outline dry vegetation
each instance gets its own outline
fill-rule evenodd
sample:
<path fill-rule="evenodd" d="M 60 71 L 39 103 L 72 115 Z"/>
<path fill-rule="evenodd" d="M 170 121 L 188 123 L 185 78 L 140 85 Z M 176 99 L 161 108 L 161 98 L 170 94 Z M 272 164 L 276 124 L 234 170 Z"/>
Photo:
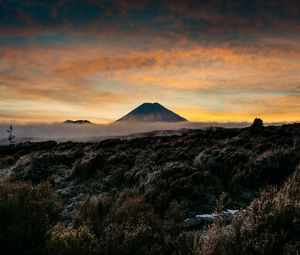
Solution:
<path fill-rule="evenodd" d="M 2 180 L 0 187 L 0 241 L 3 254 L 162 254 L 299 254 L 300 224 L 300 171 L 298 166 L 300 162 L 300 124 L 277 127 L 263 127 L 257 122 L 252 127 L 243 129 L 233 129 L 213 128 L 206 130 L 186 130 L 180 135 L 160 137 L 148 137 L 123 140 L 119 139 L 107 140 L 97 143 L 26 143 L 9 146 L 0 146 L 0 176 Z M 224 208 L 243 209 L 229 223 L 220 217 L 211 225 L 198 225 L 191 228 L 186 226 L 184 219 L 200 214 L 223 210 Z"/>

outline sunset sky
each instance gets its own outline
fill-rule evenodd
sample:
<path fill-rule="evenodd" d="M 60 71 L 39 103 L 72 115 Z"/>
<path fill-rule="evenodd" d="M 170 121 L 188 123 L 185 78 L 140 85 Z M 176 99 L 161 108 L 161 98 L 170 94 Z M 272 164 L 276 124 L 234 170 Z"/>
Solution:
<path fill-rule="evenodd" d="M 66 119 L 87 119 L 96 123 L 110 123 L 144 102 L 158 102 L 191 121 L 211 121 L 228 122 L 250 121 L 258 116 L 269 122 L 285 122 L 300 121 L 300 0 L 273 0 L 233 1 L 217 0 L 207 1 L 171 0 L 167 1 L 79 0 L 0 0 L 0 122 L 16 122 L 20 123 L 37 122 L 60 122 Z"/>

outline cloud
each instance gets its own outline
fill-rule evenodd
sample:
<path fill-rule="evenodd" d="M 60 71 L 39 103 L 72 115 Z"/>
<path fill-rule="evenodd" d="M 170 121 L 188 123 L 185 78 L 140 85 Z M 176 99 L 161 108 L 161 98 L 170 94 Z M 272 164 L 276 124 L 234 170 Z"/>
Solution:
<path fill-rule="evenodd" d="M 271 0 L 263 1 L 246 1 L 236 0 L 232 1 L 218 0 L 206 2 L 193 0 L 181 1 L 177 0 L 153 1 L 126 1 L 122 0 L 100 1 L 67 0 L 63 1 L 56 0 L 52 1 L 23 1 L 19 0 L 13 1 L 3 0 L 1 6 L 0 34 L 8 36 L 39 34 L 45 32 L 51 33 L 57 31 L 76 34 L 80 33 L 98 35 L 105 35 L 110 33 L 121 34 L 129 36 L 150 34 L 155 37 L 173 38 L 178 34 L 183 35 L 191 40 L 202 41 L 239 41 L 245 38 L 255 40 L 261 35 L 277 33 L 299 33 L 299 8 L 296 0 L 276 1 Z"/>
<path fill-rule="evenodd" d="M 28 141 L 55 140 L 59 142 L 72 140 L 75 141 L 97 141 L 118 136 L 124 136 L 158 130 L 177 130 L 180 134 L 180 129 L 187 128 L 193 129 L 200 128 L 206 128 L 213 125 L 215 126 L 232 127 L 242 127 L 249 126 L 249 123 L 215 123 L 210 122 L 194 123 L 190 122 L 186 123 L 169 123 L 158 122 L 154 123 L 116 123 L 108 125 L 82 125 L 60 124 L 30 124 L 22 125 L 14 124 L 13 126 L 17 141 Z M 0 144 L 7 144 L 7 134 L 6 130 L 10 124 L 0 124 Z"/>
<path fill-rule="evenodd" d="M 69 111 L 69 115 L 76 116 L 85 114 L 93 118 L 92 113 L 101 119 L 100 114 L 106 121 L 111 121 L 125 113 L 112 107 L 118 105 L 127 109 L 136 106 L 144 101 L 158 101 L 163 100 L 168 103 L 175 102 L 175 107 L 184 108 L 187 103 L 190 107 L 201 106 L 198 116 L 193 115 L 191 120 L 201 118 L 203 109 L 209 112 L 213 110 L 216 118 L 223 119 L 220 115 L 223 109 L 231 111 L 233 102 L 239 99 L 257 97 L 282 96 L 286 95 L 297 96 L 297 87 L 299 83 L 299 46 L 293 42 L 281 40 L 273 41 L 265 37 L 266 45 L 272 45 L 262 51 L 241 46 L 237 48 L 192 46 L 185 49 L 178 47 L 168 50 L 157 49 L 155 46 L 145 51 L 127 47 L 120 50 L 119 47 L 101 42 L 94 44 L 79 44 L 75 47 L 28 47 L 25 52 L 22 47 L 7 47 L 1 52 L 0 70 L 1 74 L 0 80 L 1 100 L 13 102 L 22 111 L 24 102 L 47 102 L 48 110 L 47 116 L 42 111 L 34 117 L 39 120 L 53 119 L 50 115 L 56 114 L 56 119 L 62 120 L 69 117 L 64 113 L 56 112 L 56 105 L 60 104 L 62 109 L 70 105 L 81 106 Z M 241 100 L 240 107 L 247 109 L 251 103 L 246 100 Z M 27 107 L 26 115 L 32 120 L 28 113 L 37 106 L 32 105 Z M 281 106 L 283 116 L 291 110 L 287 107 Z M 6 105 L 2 105 L 2 112 L 11 109 Z M 266 105 L 253 104 L 258 110 Z M 243 120 L 251 118 L 240 114 Z M 224 100 L 230 96 L 230 100 Z M 209 115 L 203 115 L 210 119 Z M 267 106 L 271 109 L 277 108 Z"/>
<path fill-rule="evenodd" d="M 299 8 L 295 0 L 282 1 L 275 0 L 259 1 L 191 1 L 168 0 L 160 1 L 126 1 L 116 0 L 94 1 L 71 0 L 37 1 L 2 0 L 0 14 L 0 120 L 17 119 L 21 121 L 60 121 L 69 115 L 74 117 L 87 116 L 98 122 L 109 122 L 119 117 L 129 109 L 145 101 L 159 101 L 189 114 L 189 109 L 198 109 L 191 114 L 191 120 L 215 118 L 221 120 L 229 118 L 247 120 L 261 110 L 273 118 L 296 118 L 294 111 L 300 110 L 298 104 L 275 104 L 279 99 L 286 97 L 296 102 L 299 97 L 298 85 L 300 81 Z M 245 109 L 245 113 L 233 113 L 238 106 Z M 276 117 L 271 110 L 279 112 Z"/>

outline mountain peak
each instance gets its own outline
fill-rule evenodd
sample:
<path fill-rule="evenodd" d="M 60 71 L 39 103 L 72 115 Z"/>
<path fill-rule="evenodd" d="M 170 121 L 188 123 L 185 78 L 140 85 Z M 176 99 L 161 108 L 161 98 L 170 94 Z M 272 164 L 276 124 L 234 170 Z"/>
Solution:
<path fill-rule="evenodd" d="M 74 120 L 67 120 L 62 123 L 67 124 L 92 124 L 90 121 L 86 120 L 78 120 L 72 121 Z"/>
<path fill-rule="evenodd" d="M 129 121 L 150 122 L 176 122 L 187 121 L 186 119 L 173 112 L 157 102 L 153 102 L 155 103 L 144 103 L 139 106 L 118 120 L 117 121 L 117 122 L 124 121 Z"/>

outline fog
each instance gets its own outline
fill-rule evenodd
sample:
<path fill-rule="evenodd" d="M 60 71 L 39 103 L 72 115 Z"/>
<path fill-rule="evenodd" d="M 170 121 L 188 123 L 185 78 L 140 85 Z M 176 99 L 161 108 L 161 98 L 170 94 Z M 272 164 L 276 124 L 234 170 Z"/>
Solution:
<path fill-rule="evenodd" d="M 145 123 L 137 122 L 119 122 L 107 125 L 95 124 L 31 124 L 21 125 L 19 124 L 13 125 L 16 142 L 31 141 L 56 140 L 57 142 L 70 140 L 75 141 L 94 141 L 109 138 L 153 131 L 162 130 L 169 130 L 196 129 L 206 128 L 211 126 L 218 127 L 245 127 L 251 125 L 248 123 L 209 123 L 181 122 L 177 123 L 143 122 Z M 3 144 L 7 143 L 7 139 L 8 135 L 7 130 L 10 124 L 0 124 L 0 143 Z"/>

